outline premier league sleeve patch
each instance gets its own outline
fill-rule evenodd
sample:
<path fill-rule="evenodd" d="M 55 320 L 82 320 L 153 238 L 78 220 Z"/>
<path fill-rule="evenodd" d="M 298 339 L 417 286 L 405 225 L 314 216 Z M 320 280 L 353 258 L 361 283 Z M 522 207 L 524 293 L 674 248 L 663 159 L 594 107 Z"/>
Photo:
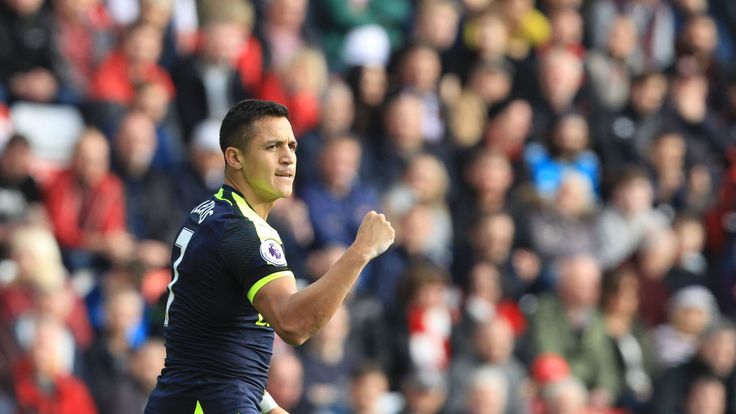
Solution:
<path fill-rule="evenodd" d="M 260 247 L 260 253 L 263 259 L 270 264 L 280 267 L 286 266 L 287 264 L 286 258 L 282 246 L 276 240 L 272 239 L 267 239 L 262 241 Z"/>

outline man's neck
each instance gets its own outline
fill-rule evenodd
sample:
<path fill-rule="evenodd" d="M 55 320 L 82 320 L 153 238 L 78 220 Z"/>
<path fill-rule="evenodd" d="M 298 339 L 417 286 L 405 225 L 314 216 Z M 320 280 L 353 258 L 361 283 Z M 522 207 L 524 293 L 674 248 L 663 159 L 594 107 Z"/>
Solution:
<path fill-rule="evenodd" d="M 227 174 L 224 180 L 224 184 L 231 186 L 241 193 L 250 207 L 252 209 L 262 218 L 266 220 L 270 211 L 274 204 L 274 202 L 257 202 L 258 199 L 249 185 L 243 181 L 228 175 Z"/>

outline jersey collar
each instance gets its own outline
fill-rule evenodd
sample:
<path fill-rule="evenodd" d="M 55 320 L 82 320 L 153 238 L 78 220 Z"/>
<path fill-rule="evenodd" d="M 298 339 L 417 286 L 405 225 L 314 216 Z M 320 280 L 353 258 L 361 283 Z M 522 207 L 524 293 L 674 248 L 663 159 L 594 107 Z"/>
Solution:
<path fill-rule="evenodd" d="M 254 223 L 259 234 L 262 238 L 266 237 L 275 239 L 281 243 L 281 240 L 276 231 L 259 215 L 253 209 L 242 194 L 236 189 L 226 184 L 225 183 L 215 195 L 216 198 L 230 202 L 230 200 L 234 201 L 242 215 Z"/>

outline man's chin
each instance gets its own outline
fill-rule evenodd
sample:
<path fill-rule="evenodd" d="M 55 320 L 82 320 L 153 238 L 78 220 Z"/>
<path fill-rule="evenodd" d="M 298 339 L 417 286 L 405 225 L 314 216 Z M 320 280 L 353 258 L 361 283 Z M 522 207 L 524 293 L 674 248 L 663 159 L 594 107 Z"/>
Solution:
<path fill-rule="evenodd" d="M 288 187 L 290 188 L 280 188 L 278 191 L 277 198 L 290 198 L 293 193 L 293 187 Z"/>

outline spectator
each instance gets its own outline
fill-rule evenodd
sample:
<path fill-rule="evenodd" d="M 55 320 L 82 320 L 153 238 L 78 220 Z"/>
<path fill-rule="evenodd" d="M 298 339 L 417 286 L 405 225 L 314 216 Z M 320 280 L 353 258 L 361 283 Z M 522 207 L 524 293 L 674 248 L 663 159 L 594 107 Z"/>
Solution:
<path fill-rule="evenodd" d="M 504 316 L 500 314 L 487 321 L 477 324 L 473 336 L 473 349 L 471 355 L 456 354 L 453 360 L 450 372 L 450 398 L 448 402 L 448 412 L 455 413 L 465 412 L 472 407 L 466 407 L 468 393 L 476 393 L 481 390 L 473 390 L 478 385 L 473 382 L 473 377 L 468 377 L 468 373 L 473 371 L 475 367 L 492 367 L 500 373 L 506 386 L 498 390 L 497 398 L 504 402 L 499 413 L 516 414 L 522 414 L 530 412 L 525 401 L 524 391 L 528 385 L 524 366 L 513 354 L 515 346 L 514 332 L 511 324 Z M 476 409 L 482 406 L 477 404 Z"/>
<path fill-rule="evenodd" d="M 399 74 L 399 89 L 416 94 L 422 100 L 422 118 L 421 122 L 423 139 L 432 147 L 441 147 L 445 143 L 444 104 L 440 95 L 439 84 L 442 68 L 438 52 L 427 46 L 413 45 L 403 52 L 398 70 Z"/>
<path fill-rule="evenodd" d="M 296 180 L 298 188 L 303 188 L 305 184 L 318 179 L 319 173 L 318 163 L 319 159 L 319 152 L 326 142 L 340 135 L 349 134 L 352 130 L 352 126 L 355 119 L 355 106 L 353 94 L 348 85 L 341 80 L 337 79 L 329 81 L 322 96 L 320 105 L 322 109 L 319 125 L 301 138 L 297 149 L 298 163 Z M 372 167 L 371 162 L 361 162 L 361 169 L 365 171 Z M 368 159 L 368 154 L 363 154 L 364 161 Z M 360 136 L 361 141 L 368 138 Z"/>
<path fill-rule="evenodd" d="M 464 186 L 452 203 L 451 208 L 453 219 L 453 230 L 456 248 L 468 243 L 462 237 L 470 233 L 476 220 L 483 215 L 494 214 L 506 210 L 513 211 L 515 208 L 511 188 L 514 181 L 514 173 L 508 159 L 501 154 L 485 150 L 480 150 L 475 152 L 461 172 Z"/>
<path fill-rule="evenodd" d="M 698 349 L 701 336 L 709 327 L 717 321 L 717 310 L 714 298 L 708 290 L 699 286 L 690 286 L 677 291 L 671 298 L 668 304 L 669 308 L 669 316 L 668 323 L 658 326 L 653 333 L 654 348 L 660 365 L 665 368 L 676 366 L 688 360 Z"/>
<path fill-rule="evenodd" d="M 54 1 L 54 36 L 56 40 L 60 59 L 58 63 L 59 69 L 59 80 L 66 88 L 70 94 L 71 102 L 77 104 L 85 100 L 89 91 L 91 79 L 97 66 L 104 60 L 115 45 L 116 39 L 112 26 L 112 22 L 106 10 L 99 0 L 86 1 L 66 0 Z"/>
<path fill-rule="evenodd" d="M 536 114 L 528 102 L 522 99 L 515 99 L 498 106 L 491 115 L 480 147 L 503 155 L 512 163 L 516 175 L 520 177 L 524 151 L 524 147 L 532 132 L 532 124 L 533 118 Z"/>
<path fill-rule="evenodd" d="M 449 299 L 451 290 L 447 274 L 441 269 L 428 263 L 416 262 L 407 269 L 406 279 L 402 287 L 401 297 L 404 308 L 401 315 L 393 315 L 390 319 L 403 318 L 395 322 L 406 329 L 406 342 L 399 347 L 407 347 L 407 361 L 400 361 L 400 365 L 409 365 L 408 367 L 396 366 L 392 372 L 394 378 L 401 378 L 413 370 L 446 372 L 449 367 L 450 357 L 450 336 L 452 327 L 455 322 L 455 310 L 452 303 Z M 398 338 L 402 337 L 404 333 L 399 333 Z"/>
<path fill-rule="evenodd" d="M 386 66 L 387 62 L 372 62 L 351 66 L 346 72 L 346 80 L 354 94 L 355 106 L 355 119 L 353 127 L 354 131 L 360 135 L 374 139 L 382 134 L 381 126 L 382 110 L 388 89 L 388 75 Z"/>
<path fill-rule="evenodd" d="M 86 366 L 88 370 L 88 377 L 87 382 L 98 405 L 101 413 L 108 413 L 110 408 L 116 408 L 108 405 L 109 401 L 125 390 L 128 374 L 128 368 L 133 356 L 133 350 L 145 340 L 134 336 L 136 325 L 140 324 L 143 310 L 143 302 L 139 293 L 131 289 L 125 289 L 118 291 L 110 292 L 106 298 L 105 323 L 95 342 L 86 355 Z"/>
<path fill-rule="evenodd" d="M 57 323 L 52 321 L 41 319 L 36 323 L 30 347 L 25 357 L 16 364 L 14 375 L 14 389 L 19 412 L 32 412 L 42 414 L 96 414 L 98 410 L 85 384 L 68 372 L 68 362 L 63 360 L 68 353 L 69 342 L 64 340 L 64 328 Z"/>
<path fill-rule="evenodd" d="M 339 414 L 375 414 L 391 412 L 391 406 L 388 397 L 388 378 L 382 369 L 378 366 L 369 362 L 366 362 L 356 368 L 351 375 L 349 399 L 347 405 L 335 411 Z"/>
<path fill-rule="evenodd" d="M 533 123 L 532 136 L 538 139 L 544 136 L 546 132 L 550 130 L 557 117 L 569 112 L 582 112 L 585 107 L 583 101 L 587 98 L 582 90 L 584 83 L 584 73 L 582 59 L 566 49 L 557 48 L 548 50 L 537 63 L 537 74 L 539 85 L 539 96 L 533 102 Z"/>
<path fill-rule="evenodd" d="M 309 218 L 309 209 L 304 201 L 294 196 L 287 199 L 281 199 L 269 213 L 268 222 L 273 228 L 277 230 L 284 244 L 285 249 L 289 251 L 289 266 L 298 279 L 302 275 L 320 277 L 327 271 L 328 267 L 323 271 L 317 274 L 313 274 L 309 272 L 307 262 L 314 240 L 314 229 Z"/>
<path fill-rule="evenodd" d="M 328 71 L 324 57 L 319 49 L 304 47 L 294 52 L 292 57 L 280 67 L 274 69 L 265 75 L 258 94 L 261 99 L 272 100 L 286 105 L 289 109 L 289 119 L 296 137 L 300 138 L 318 125 L 321 112 L 319 98 L 327 84 Z"/>
<path fill-rule="evenodd" d="M 639 281 L 636 273 L 627 267 L 606 275 L 603 279 L 601 305 L 606 334 L 616 354 L 616 367 L 620 393 L 614 405 L 625 408 L 635 412 L 646 412 L 647 406 L 652 394 L 653 382 L 657 367 L 654 351 L 647 331 L 638 316 L 639 302 Z"/>
<path fill-rule="evenodd" d="M 562 356 L 552 353 L 543 353 L 532 360 L 530 368 L 530 379 L 531 381 L 530 394 L 532 406 L 532 412 L 537 413 L 544 413 L 545 407 L 542 393 L 547 386 L 553 383 L 570 378 L 570 368 L 566 361 Z"/>
<path fill-rule="evenodd" d="M 671 292 L 668 286 L 668 276 L 677 259 L 678 241 L 674 232 L 668 226 L 656 230 L 644 237 L 643 242 L 632 259 L 636 264 L 639 275 L 640 287 L 640 314 L 647 326 L 652 327 L 665 322 L 667 318 L 667 305 Z"/>
<path fill-rule="evenodd" d="M 467 412 L 471 414 L 500 414 L 504 413 L 507 407 L 506 395 L 510 386 L 507 382 L 502 372 L 496 368 L 491 366 L 482 366 L 474 371 L 471 380 L 470 388 L 466 397 L 467 401 Z"/>
<path fill-rule="evenodd" d="M 113 163 L 114 169 L 123 182 L 125 195 L 126 224 L 136 242 L 137 255 L 151 268 L 165 267 L 168 263 L 171 253 L 169 247 L 179 226 L 180 216 L 175 201 L 175 195 L 169 177 L 151 165 L 157 144 L 152 121 L 140 112 L 131 112 L 123 120 L 115 140 L 116 156 Z"/>
<path fill-rule="evenodd" d="M 660 212 L 652 208 L 653 197 L 651 184 L 643 171 L 636 169 L 630 169 L 623 175 L 619 179 L 613 190 L 610 202 L 601 213 L 597 224 L 598 242 L 599 250 L 597 254 L 604 269 L 612 269 L 620 264 L 636 251 L 646 236 L 664 227 L 667 223 L 665 216 Z"/>
<path fill-rule="evenodd" d="M 445 412 L 443 408 L 447 395 L 447 385 L 445 379 L 437 373 L 431 372 L 416 372 L 408 376 L 402 383 L 402 394 L 406 403 L 403 409 L 400 413 L 405 414 L 436 414 Z"/>
<path fill-rule="evenodd" d="M 668 67 L 674 59 L 674 47 L 675 25 L 673 10 L 670 2 L 658 1 L 643 3 L 633 0 L 625 0 L 621 2 L 614 0 L 602 0 L 597 2 L 590 8 L 588 19 L 591 30 L 591 40 L 593 45 L 600 49 L 604 49 L 610 26 L 615 20 L 615 15 L 623 15 L 631 18 L 637 24 L 638 44 L 644 56 L 645 68 L 659 71 Z"/>
<path fill-rule="evenodd" d="M 679 59 L 676 66 L 677 72 L 673 79 L 669 102 L 665 113 L 674 129 L 681 133 L 685 139 L 687 151 L 687 160 L 694 164 L 705 164 L 716 174 L 724 162 L 724 154 L 729 144 L 723 134 L 719 132 L 720 125 L 717 119 L 708 106 L 707 98 L 709 93 L 707 80 L 703 73 L 693 64 L 692 59 Z"/>
<path fill-rule="evenodd" d="M 272 359 L 269 371 L 269 377 L 266 390 L 271 394 L 280 407 L 290 412 L 295 411 L 304 397 L 304 373 L 302 363 L 289 349 L 275 355 Z"/>
<path fill-rule="evenodd" d="M 497 317 L 503 317 L 510 323 L 515 336 L 522 335 L 526 328 L 526 321 L 516 301 L 505 297 L 502 289 L 501 276 L 497 268 L 488 262 L 476 262 L 470 272 L 469 288 L 465 291 L 462 306 L 462 315 L 452 334 L 452 345 L 453 355 L 462 357 L 473 353 L 473 334 L 478 326 L 485 324 Z"/>
<path fill-rule="evenodd" d="M 596 218 L 595 195 L 589 179 L 575 172 L 569 172 L 564 174 L 552 201 L 542 201 L 539 206 L 528 214 L 528 238 L 533 251 L 538 253 L 544 264 L 549 264 L 562 257 L 578 254 L 594 254 L 596 250 L 595 219 Z"/>
<path fill-rule="evenodd" d="M 481 61 L 475 64 L 470 70 L 467 82 L 466 89 L 475 93 L 482 101 L 486 110 L 493 112 L 502 107 L 511 94 L 515 76 L 515 72 L 513 66 L 504 60 L 494 60 L 490 61 Z"/>
<path fill-rule="evenodd" d="M 320 156 L 320 181 L 309 184 L 304 190 L 302 196 L 309 208 L 310 216 L 315 232 L 315 243 L 319 246 L 334 244 L 349 245 L 358 229 L 360 221 L 365 213 L 373 209 L 377 209 L 378 202 L 377 195 L 369 183 L 360 180 L 358 175 L 362 150 L 361 146 L 358 140 L 350 136 L 344 136 L 331 140 L 323 149 Z"/>
<path fill-rule="evenodd" d="M 310 340 L 299 354 L 304 371 L 304 389 L 303 404 L 304 410 L 311 412 L 326 410 L 345 403 L 344 399 L 347 392 L 347 386 L 351 373 L 360 360 L 361 356 L 357 354 L 347 341 L 350 329 L 348 309 L 343 306 L 324 327 Z"/>
<path fill-rule="evenodd" d="M 9 100 L 23 100 L 35 102 L 53 102 L 63 99 L 63 87 L 56 69 L 59 57 L 59 53 L 53 31 L 53 17 L 50 9 L 46 7 L 43 0 L 31 0 L 22 2 L 9 0 L 4 0 L 0 5 L 0 84 L 6 86 Z"/>
<path fill-rule="evenodd" d="M 163 342 L 158 339 L 151 339 L 140 346 L 134 353 L 129 362 L 129 367 L 124 378 L 121 378 L 121 382 L 114 392 L 109 392 L 104 403 L 104 412 L 112 414 L 124 414 L 142 412 L 145 406 L 148 397 L 155 387 L 157 378 L 161 371 L 165 357 L 165 348 Z"/>
<path fill-rule="evenodd" d="M 154 123 L 157 144 L 152 163 L 157 169 L 172 169 L 177 167 L 184 157 L 184 143 L 179 125 L 171 108 L 171 98 L 162 85 L 157 83 L 142 83 L 137 89 L 131 111 L 137 111 L 143 113 Z"/>
<path fill-rule="evenodd" d="M 7 257 L 7 245 L 14 228 L 25 221 L 38 222 L 43 222 L 45 218 L 45 213 L 42 206 L 42 196 L 41 191 L 36 181 L 31 174 L 31 145 L 25 136 L 17 134 L 11 137 L 5 145 L 0 156 L 0 208 L 0 257 Z"/>
<path fill-rule="evenodd" d="M 592 124 L 594 136 L 602 136 L 595 144 L 604 166 L 604 177 L 607 182 L 618 175 L 629 166 L 640 165 L 648 158 L 648 154 L 655 137 L 665 128 L 666 118 L 662 110 L 668 90 L 668 80 L 661 72 L 646 72 L 633 78 L 627 106 L 621 111 L 602 121 L 598 125 Z"/>
<path fill-rule="evenodd" d="M 561 380 L 548 383 L 542 390 L 543 410 L 542 412 L 546 414 L 589 414 L 588 407 L 588 398 L 589 394 L 584 385 L 581 381 L 573 377 L 569 377 Z"/>
<path fill-rule="evenodd" d="M 340 53 L 346 36 L 354 29 L 358 29 L 364 25 L 379 24 L 383 26 L 387 33 L 393 49 L 396 50 L 403 42 L 403 32 L 401 28 L 408 22 L 410 9 L 410 2 L 402 1 L 378 0 L 367 2 L 324 0 L 318 0 L 315 5 L 318 11 L 317 20 L 322 30 L 324 47 L 331 67 L 340 68 Z"/>
<path fill-rule="evenodd" d="M 385 131 L 385 136 L 375 142 L 372 147 L 375 158 L 381 162 L 381 169 L 375 173 L 381 188 L 387 188 L 401 177 L 405 170 L 409 159 L 427 149 L 423 136 L 422 124 L 423 120 L 423 104 L 421 98 L 415 94 L 404 92 L 390 99 L 383 114 L 383 119 Z"/>
<path fill-rule="evenodd" d="M 607 42 L 605 49 L 592 51 L 586 58 L 586 68 L 592 93 L 596 103 L 602 110 L 611 112 L 620 110 L 628 102 L 631 79 L 643 71 L 643 59 L 636 49 L 638 36 L 635 23 L 631 18 L 624 16 L 618 16 L 610 26 Z"/>
<path fill-rule="evenodd" d="M 589 181 L 589 184 L 597 194 L 599 186 L 599 162 L 597 156 L 591 151 L 587 149 L 589 145 L 589 133 L 588 124 L 585 118 L 579 114 L 572 113 L 563 115 L 556 121 L 546 145 L 532 143 L 527 146 L 524 156 L 531 180 L 538 194 L 545 199 L 551 199 L 558 189 L 563 177 L 566 172 L 574 172 L 581 175 Z"/>
<path fill-rule="evenodd" d="M 717 56 L 717 48 L 719 40 L 723 43 L 727 42 L 725 37 L 719 37 L 719 32 L 716 22 L 716 18 L 710 16 L 704 12 L 696 12 L 686 18 L 680 32 L 678 42 L 678 57 L 681 59 L 685 57 L 692 59 L 694 66 L 707 77 L 709 89 L 709 104 L 722 105 L 727 98 L 725 93 L 727 81 L 727 69 Z M 707 2 L 701 2 L 707 10 Z"/>
<path fill-rule="evenodd" d="M 530 0 L 504 0 L 500 5 L 503 14 L 510 28 L 510 34 L 509 47 L 512 55 L 518 59 L 522 59 L 526 57 L 532 48 L 545 44 L 548 40 L 550 35 L 550 26 L 547 17 L 535 8 L 534 2 Z"/>
<path fill-rule="evenodd" d="M 178 49 L 176 29 L 174 23 L 174 11 L 176 0 L 142 0 L 140 3 L 140 10 L 138 20 L 157 27 L 162 32 L 162 50 L 159 59 L 159 64 L 168 71 L 172 66 L 178 55 Z M 178 6 L 183 8 L 181 2 Z"/>
<path fill-rule="evenodd" d="M 403 304 L 397 294 L 402 284 L 406 282 L 407 274 L 413 263 L 427 261 L 438 267 L 445 269 L 449 266 L 449 259 L 447 251 L 441 251 L 439 255 L 435 249 L 434 236 L 441 231 L 433 220 L 433 210 L 425 205 L 419 204 L 412 207 L 396 221 L 397 234 L 394 246 L 379 259 L 369 267 L 359 285 L 359 291 L 380 300 L 386 310 L 390 313 L 401 308 Z"/>
<path fill-rule="evenodd" d="M 125 199 L 123 186 L 119 178 L 109 171 L 109 146 L 105 137 L 97 130 L 89 129 L 84 131 L 75 148 L 71 166 L 57 175 L 46 190 L 45 198 L 46 206 L 55 234 L 62 248 L 66 262 L 72 271 L 77 269 L 102 265 L 100 259 L 115 261 L 124 259 L 133 253 L 133 240 L 127 232 L 125 221 Z"/>
<path fill-rule="evenodd" d="M 701 377 L 693 383 L 688 392 L 684 410 L 685 414 L 713 414 L 726 412 L 726 387 L 717 378 L 707 377 Z"/>
<path fill-rule="evenodd" d="M 652 402 L 652 413 L 658 414 L 687 412 L 686 409 L 692 409 L 691 404 L 695 404 L 703 396 L 693 395 L 698 393 L 692 391 L 697 387 L 696 380 L 704 376 L 716 379 L 724 386 L 726 392 L 725 409 L 719 412 L 731 413 L 736 407 L 736 394 L 731 386 L 736 375 L 736 331 L 731 323 L 721 321 L 706 332 L 697 354 L 692 358 L 683 364 L 669 369 L 663 372 L 657 384 Z M 720 398 L 713 398 L 710 402 L 716 404 Z M 686 402 L 686 398 L 691 401 Z"/>
<path fill-rule="evenodd" d="M 572 5 L 554 6 L 548 13 L 551 30 L 549 42 L 541 49 L 558 47 L 566 49 L 575 54 L 582 57 L 587 53 L 582 43 L 583 41 L 583 17 L 579 11 L 579 7 Z"/>
<path fill-rule="evenodd" d="M 20 331 L 21 320 L 26 320 L 32 317 L 46 317 L 64 324 L 73 337 L 75 346 L 82 350 L 87 349 L 92 342 L 93 336 L 85 306 L 67 278 L 67 272 L 62 263 L 62 256 L 56 241 L 46 228 L 35 226 L 23 226 L 14 231 L 10 240 L 10 258 L 16 269 L 14 279 L 0 289 L 0 328 L 8 331 L 15 329 L 16 337 Z"/>
<path fill-rule="evenodd" d="M 448 132 L 452 141 L 452 146 L 461 150 L 465 150 L 478 144 L 482 137 L 483 132 L 487 119 L 487 109 L 484 100 L 474 89 L 465 88 L 457 99 L 448 107 Z M 502 94 L 504 90 L 490 90 L 489 95 L 493 92 L 493 95 L 489 98 L 494 99 L 497 93 Z M 497 76 L 493 79 L 499 80 L 499 89 L 503 88 L 503 76 Z M 488 75 L 489 71 L 480 70 L 479 71 Z M 491 86 L 494 86 L 494 82 L 490 82 Z M 482 84 L 486 85 L 486 81 Z"/>
<path fill-rule="evenodd" d="M 460 286 L 466 286 L 468 274 L 467 266 L 479 261 L 485 261 L 497 267 L 501 273 L 504 295 L 510 298 L 518 299 L 533 288 L 540 277 L 541 265 L 539 258 L 535 252 L 522 248 L 515 248 L 514 243 L 516 232 L 516 227 L 512 219 L 508 214 L 502 212 L 482 216 L 475 225 L 471 235 L 470 255 L 459 255 L 459 260 L 464 266 L 457 265 L 453 275 Z"/>
<path fill-rule="evenodd" d="M 600 408 L 609 408 L 620 391 L 616 371 L 615 355 L 611 345 L 606 336 L 604 323 L 597 307 L 600 294 L 601 269 L 598 263 L 592 256 L 577 256 L 561 259 L 558 265 L 558 277 L 555 295 L 549 294 L 540 297 L 538 307 L 530 319 L 530 334 L 536 353 L 555 353 L 564 357 L 570 365 L 572 374 L 591 390 L 591 405 Z"/>
<path fill-rule="evenodd" d="M 429 255 L 438 263 L 449 263 L 449 252 L 453 238 L 451 218 L 446 200 L 449 187 L 449 178 L 445 167 L 439 159 L 429 154 L 419 154 L 412 158 L 407 166 L 403 180 L 386 191 L 383 204 L 387 215 L 398 219 L 406 214 L 414 206 L 420 204 L 426 206 L 430 212 L 433 231 L 433 236 L 430 241 L 431 245 Z"/>
<path fill-rule="evenodd" d="M 279 72 L 294 59 L 298 52 L 312 43 L 313 34 L 310 30 L 310 26 L 306 24 L 308 9 L 308 0 L 278 0 L 266 3 L 263 17 L 258 28 L 258 35 L 262 41 L 267 60 L 267 70 L 271 72 Z"/>
<path fill-rule="evenodd" d="M 475 29 L 476 33 L 469 46 L 476 51 L 474 59 L 478 62 L 483 62 L 502 61 L 506 60 L 510 45 L 510 38 L 509 27 L 503 15 L 497 11 L 487 8 L 486 10 L 467 23 L 469 29 Z M 462 76 L 467 73 L 461 72 Z M 468 70 L 466 66 L 463 70 Z"/>
<path fill-rule="evenodd" d="M 182 215 L 186 215 L 200 202 L 216 192 L 218 188 L 222 186 L 224 178 L 224 161 L 219 141 L 219 130 L 220 122 L 215 120 L 205 120 L 196 126 L 189 149 L 189 161 L 183 165 L 177 174 L 178 178 L 175 183 L 178 195 L 177 199 Z"/>
<path fill-rule="evenodd" d="M 707 166 L 701 163 L 693 165 L 688 165 L 686 157 L 686 143 L 684 137 L 678 133 L 666 132 L 656 138 L 650 151 L 650 165 L 655 185 L 655 203 L 664 209 L 673 210 L 673 212 L 692 211 L 702 212 L 708 206 L 712 193 L 711 174 Z"/>
<path fill-rule="evenodd" d="M 708 262 L 703 253 L 705 240 L 705 228 L 700 218 L 693 215 L 681 215 L 674 220 L 673 229 L 678 240 L 678 248 L 676 261 L 668 276 L 668 285 L 670 290 L 674 291 L 689 285 L 709 285 L 708 274 Z"/>
<path fill-rule="evenodd" d="M 189 143 L 193 141 L 193 133 L 196 126 L 207 119 L 222 119 L 233 104 L 245 98 L 255 96 L 256 90 L 247 90 L 238 71 L 238 59 L 245 45 L 246 39 L 245 29 L 247 18 L 246 12 L 236 5 L 242 3 L 223 5 L 229 13 L 219 13 L 208 20 L 202 29 L 201 44 L 195 54 L 183 59 L 172 68 L 172 76 L 177 89 L 176 101 L 179 119 L 181 123 L 185 142 Z"/>
<path fill-rule="evenodd" d="M 439 53 L 444 74 L 452 73 L 457 77 L 457 62 L 460 58 L 458 51 L 454 46 L 456 44 L 460 27 L 461 9 L 455 2 L 444 0 L 426 0 L 419 2 L 413 20 L 412 41 L 428 45 Z"/>
<path fill-rule="evenodd" d="M 174 95 L 174 85 L 168 73 L 157 63 L 161 53 L 162 45 L 162 34 L 161 29 L 149 23 L 141 22 L 129 27 L 124 36 L 121 47 L 110 55 L 101 63 L 93 77 L 90 88 L 90 99 L 102 104 L 109 103 L 115 105 L 126 106 L 133 102 L 135 94 L 135 86 L 143 82 L 154 82 L 162 85 L 170 96 Z"/>

